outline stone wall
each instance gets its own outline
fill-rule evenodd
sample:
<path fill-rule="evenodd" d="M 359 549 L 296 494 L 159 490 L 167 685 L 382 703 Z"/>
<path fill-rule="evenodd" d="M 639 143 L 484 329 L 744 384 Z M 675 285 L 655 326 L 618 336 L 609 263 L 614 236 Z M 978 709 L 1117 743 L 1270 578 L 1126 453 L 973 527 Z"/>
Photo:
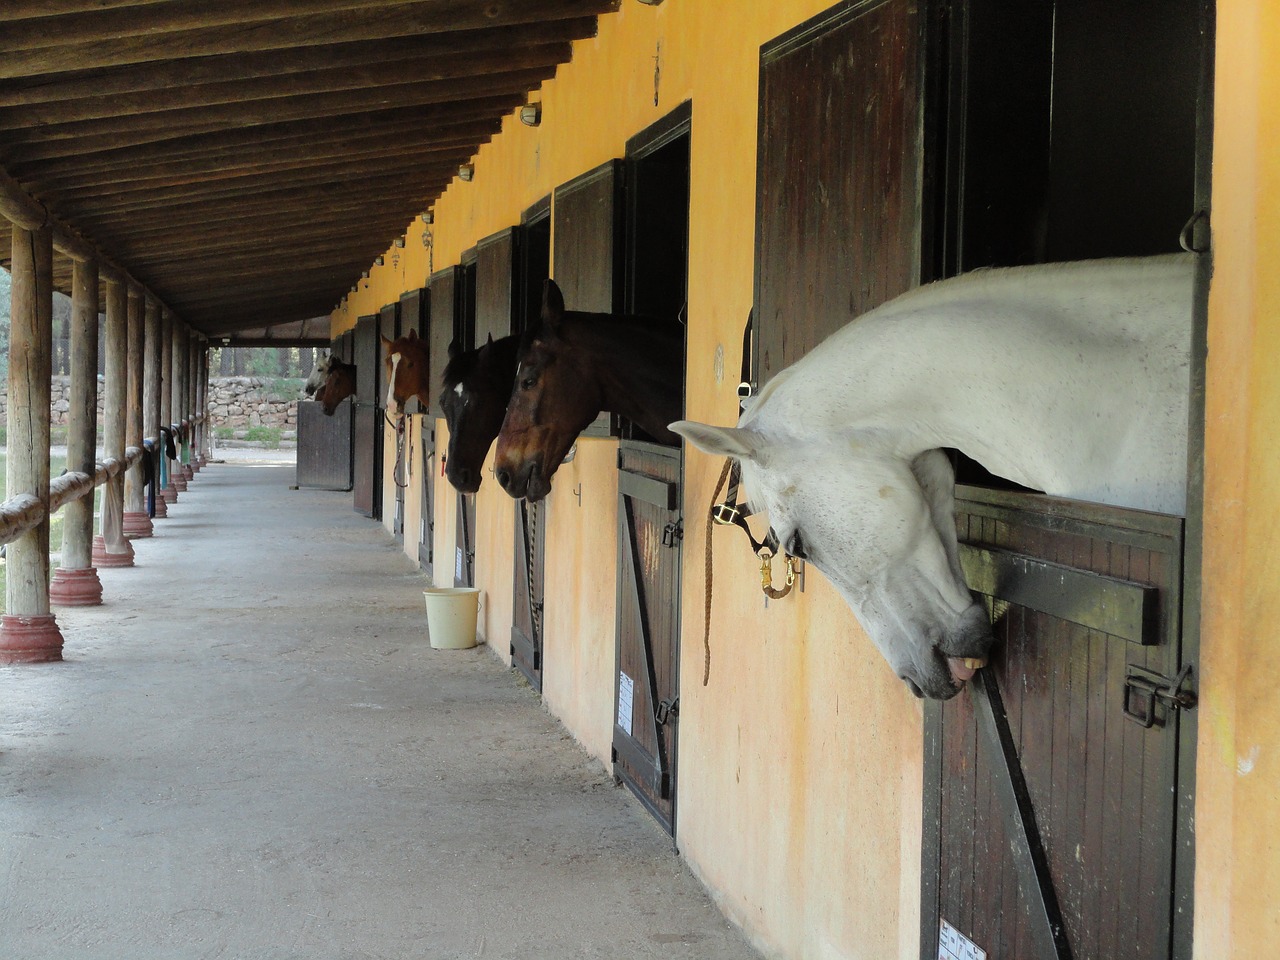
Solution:
<path fill-rule="evenodd" d="M 245 376 L 241 377 L 215 378 L 210 381 L 209 404 L 212 425 L 245 428 L 256 426 L 278 427 L 283 430 L 295 430 L 298 386 L 295 382 Z M 51 379 L 51 424 L 65 424 L 69 407 L 69 377 L 56 376 Z M 7 422 L 7 385 L 0 383 L 0 421 Z M 98 377 L 98 413 L 101 421 L 103 399 L 103 377 Z"/>

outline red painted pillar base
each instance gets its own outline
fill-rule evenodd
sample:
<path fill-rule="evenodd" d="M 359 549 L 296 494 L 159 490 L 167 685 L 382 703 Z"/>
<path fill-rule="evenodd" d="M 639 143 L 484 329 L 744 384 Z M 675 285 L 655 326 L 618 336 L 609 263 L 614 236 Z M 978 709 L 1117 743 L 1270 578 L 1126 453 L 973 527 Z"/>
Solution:
<path fill-rule="evenodd" d="M 126 537 L 136 539 L 153 537 L 153 526 L 150 516 L 144 511 L 125 511 L 123 515 L 123 531 Z"/>
<path fill-rule="evenodd" d="M 172 475 L 172 483 L 176 492 L 181 493 L 187 491 L 187 484 L 186 479 L 180 467 Z"/>
<path fill-rule="evenodd" d="M 194 477 L 194 472 L 192 467 L 189 463 L 183 465 L 183 471 L 185 479 L 190 482 Z"/>
<path fill-rule="evenodd" d="M 161 498 L 157 498 L 158 500 L 162 498 L 167 504 L 176 502 L 178 498 L 176 489 L 173 484 L 172 478 L 168 485 L 161 489 Z"/>
<path fill-rule="evenodd" d="M 102 587 L 96 568 L 69 569 L 59 567 L 54 571 L 49 590 L 49 599 L 52 604 L 66 606 L 87 606 L 102 604 Z"/>
<path fill-rule="evenodd" d="M 94 537 L 92 552 L 92 559 L 96 568 L 113 567 L 128 567 L 134 565 L 134 551 L 126 538 L 124 542 L 128 549 L 127 553 L 107 553 L 105 543 L 101 534 Z"/>
<path fill-rule="evenodd" d="M 0 663 L 5 664 L 50 662 L 62 660 L 63 638 L 52 614 L 27 617 L 8 615 L 0 616 Z"/>
<path fill-rule="evenodd" d="M 163 518 L 167 517 L 167 505 L 162 495 L 157 495 L 154 499 L 155 510 L 153 520 L 157 518 Z"/>

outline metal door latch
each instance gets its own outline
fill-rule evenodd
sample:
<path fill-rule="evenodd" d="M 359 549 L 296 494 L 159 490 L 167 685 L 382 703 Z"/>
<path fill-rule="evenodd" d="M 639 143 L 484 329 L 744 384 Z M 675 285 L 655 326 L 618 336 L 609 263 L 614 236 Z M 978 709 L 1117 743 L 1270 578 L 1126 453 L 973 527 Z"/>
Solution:
<path fill-rule="evenodd" d="M 665 700 L 660 701 L 655 711 L 655 722 L 660 727 L 665 725 L 672 716 L 678 716 L 679 708 L 679 699 L 678 697 L 673 700 Z"/>
<path fill-rule="evenodd" d="M 1192 664 L 1186 664 L 1173 679 L 1148 669 L 1131 664 L 1125 679 L 1124 694 L 1124 716 L 1146 729 L 1156 724 L 1159 712 L 1157 705 L 1163 705 L 1166 711 L 1176 709 L 1192 709 L 1198 704 L 1198 696 L 1194 690 L 1182 690 L 1183 684 L 1191 678 Z"/>
<path fill-rule="evenodd" d="M 661 541 L 663 546 L 668 547 L 674 547 L 678 541 L 682 540 L 683 534 L 682 520 L 675 520 L 677 521 L 668 522 L 664 527 Z"/>

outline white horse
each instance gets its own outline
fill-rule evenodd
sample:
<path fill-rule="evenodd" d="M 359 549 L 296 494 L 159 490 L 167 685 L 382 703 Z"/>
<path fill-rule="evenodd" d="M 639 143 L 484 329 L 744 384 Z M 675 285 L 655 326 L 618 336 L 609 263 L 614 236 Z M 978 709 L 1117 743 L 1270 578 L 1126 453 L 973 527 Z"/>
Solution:
<path fill-rule="evenodd" d="M 942 447 L 956 447 L 998 475 L 1053 495 L 1178 514 L 1184 513 L 1193 261 L 1187 254 L 979 271 L 910 291 L 851 322 L 770 381 L 746 407 L 735 429 L 679 420 L 670 427 L 705 452 L 736 458 L 754 504 L 765 509 L 784 549 L 805 557 L 834 583 L 891 666 L 916 695 L 944 699 L 955 694 L 994 641 L 983 607 L 974 602 L 960 569 L 954 521 L 954 475 Z"/>
<path fill-rule="evenodd" d="M 329 374 L 331 359 L 331 354 L 323 353 L 317 359 L 315 367 L 303 385 L 301 399 L 312 397 L 324 383 Z"/>

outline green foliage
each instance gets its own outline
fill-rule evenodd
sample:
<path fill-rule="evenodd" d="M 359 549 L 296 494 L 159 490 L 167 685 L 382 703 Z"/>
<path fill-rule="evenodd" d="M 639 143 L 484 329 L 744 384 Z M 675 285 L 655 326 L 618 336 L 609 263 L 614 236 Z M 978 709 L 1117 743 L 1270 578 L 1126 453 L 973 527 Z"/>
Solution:
<path fill-rule="evenodd" d="M 229 426 L 221 425 L 214 427 L 214 433 L 215 439 L 224 440 L 229 440 L 234 438 L 234 429 Z"/>
<path fill-rule="evenodd" d="M 278 445 L 282 438 L 282 431 L 280 428 L 263 426 L 252 426 L 247 429 L 244 436 L 244 440 L 263 442 Z"/>
<path fill-rule="evenodd" d="M 277 377 L 264 384 L 265 399 L 276 401 L 286 401 L 297 397 L 306 378 L 285 378 Z"/>

